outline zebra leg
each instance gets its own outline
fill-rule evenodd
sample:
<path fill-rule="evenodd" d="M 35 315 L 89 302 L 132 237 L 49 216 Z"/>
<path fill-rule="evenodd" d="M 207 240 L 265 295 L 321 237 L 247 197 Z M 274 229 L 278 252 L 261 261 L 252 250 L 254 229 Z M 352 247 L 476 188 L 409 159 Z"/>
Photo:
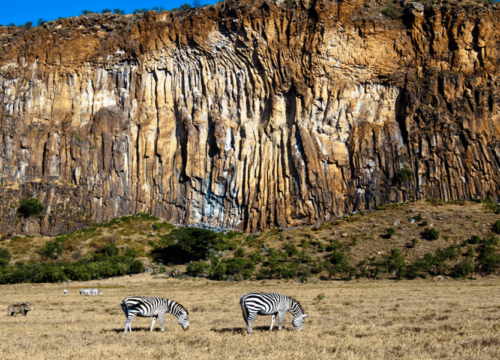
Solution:
<path fill-rule="evenodd" d="M 124 330 L 126 335 L 127 331 L 127 327 L 131 333 L 132 332 L 131 327 L 131 321 L 135 318 L 135 314 L 129 312 L 127 319 L 125 323 L 125 328 Z"/>
<path fill-rule="evenodd" d="M 272 319 L 270 329 L 270 331 L 272 331 L 276 317 L 276 314 L 272 314 Z"/>
<path fill-rule="evenodd" d="M 150 329 L 151 333 L 153 331 L 154 325 L 156 321 L 157 317 L 155 316 L 154 315 L 152 319 L 151 330 Z"/>
<path fill-rule="evenodd" d="M 279 326 L 279 330 L 283 329 L 282 328 L 282 324 L 285 313 L 286 312 L 279 312 L 278 318 Z"/>
<path fill-rule="evenodd" d="M 257 313 L 251 312 L 248 313 L 247 326 L 247 330 L 248 334 L 250 334 L 252 333 L 252 329 L 251 324 L 255 317 Z"/>
<path fill-rule="evenodd" d="M 163 324 L 164 316 L 165 315 L 161 314 L 160 313 L 159 318 L 161 329 L 161 331 L 164 332 Z"/>

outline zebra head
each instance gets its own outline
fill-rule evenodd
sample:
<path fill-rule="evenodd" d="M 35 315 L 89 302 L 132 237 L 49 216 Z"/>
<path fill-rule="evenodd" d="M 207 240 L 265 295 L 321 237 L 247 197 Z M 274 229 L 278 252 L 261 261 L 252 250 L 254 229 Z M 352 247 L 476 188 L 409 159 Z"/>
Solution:
<path fill-rule="evenodd" d="M 304 322 L 305 319 L 308 315 L 300 313 L 295 316 L 292 322 L 293 326 L 294 326 L 295 330 L 303 330 L 303 326 Z"/>
<path fill-rule="evenodd" d="M 178 323 L 181 325 L 184 330 L 189 330 L 189 315 L 187 310 L 182 309 L 178 316 Z"/>

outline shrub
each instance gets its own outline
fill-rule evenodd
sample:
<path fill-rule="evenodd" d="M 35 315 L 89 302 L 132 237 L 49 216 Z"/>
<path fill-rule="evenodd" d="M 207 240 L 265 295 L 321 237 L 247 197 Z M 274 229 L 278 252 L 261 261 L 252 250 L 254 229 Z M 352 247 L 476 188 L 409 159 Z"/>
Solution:
<path fill-rule="evenodd" d="M 398 280 L 399 280 L 403 279 L 406 274 L 406 266 L 404 258 L 401 253 L 402 252 L 398 249 L 392 249 L 387 261 L 387 267 L 388 271 L 394 271 Z"/>
<path fill-rule="evenodd" d="M 180 5 L 180 7 L 179 7 L 182 13 L 183 12 L 184 12 L 190 9 L 191 7 L 191 5 L 187 3 L 183 3 L 185 4 Z"/>
<path fill-rule="evenodd" d="M 114 256 L 119 254 L 119 250 L 116 246 L 116 245 L 112 243 L 100 248 L 95 251 L 95 254 L 100 254 L 104 255 L 108 257 Z"/>
<path fill-rule="evenodd" d="M 25 218 L 38 215 L 42 212 L 44 208 L 42 203 L 33 197 L 32 199 L 21 201 L 18 209 L 18 213 Z"/>
<path fill-rule="evenodd" d="M 325 244 L 321 243 L 319 243 L 319 252 L 324 252 L 326 251 L 326 247 Z"/>
<path fill-rule="evenodd" d="M 224 250 L 224 244 L 215 232 L 198 228 L 179 228 L 171 231 L 171 233 L 163 236 L 159 243 L 164 247 L 158 246 L 151 252 L 153 259 L 165 263 L 186 263 L 191 260 L 196 261 L 207 258 L 211 250 Z"/>
<path fill-rule="evenodd" d="M 197 276 L 203 273 L 209 269 L 210 267 L 211 266 L 207 263 L 203 262 L 192 262 L 186 266 L 186 271 L 189 273 L 193 276 Z"/>
<path fill-rule="evenodd" d="M 426 228 L 423 233 L 422 236 L 425 238 L 423 239 L 431 240 L 435 240 L 439 239 L 440 235 L 439 231 L 438 231 L 433 228 Z"/>
<path fill-rule="evenodd" d="M 497 221 L 493 224 L 493 226 L 492 231 L 497 234 L 500 234 L 500 220 L 499 220 Z"/>
<path fill-rule="evenodd" d="M 111 9 L 103 9 L 101 12 L 102 14 L 111 13 L 112 12 Z"/>
<path fill-rule="evenodd" d="M 85 10 L 83 10 L 82 13 L 83 15 L 87 15 L 95 13 L 93 11 Z"/>
<path fill-rule="evenodd" d="M 356 237 L 355 236 L 352 240 L 352 244 L 350 245 L 355 246 L 358 244 L 358 238 Z"/>
<path fill-rule="evenodd" d="M 297 255 L 299 252 L 295 245 L 286 243 L 284 243 L 283 248 L 288 255 L 289 256 L 291 257 Z"/>
<path fill-rule="evenodd" d="M 6 266 L 8 265 L 11 258 L 11 254 L 9 250 L 8 249 L 0 248 L 0 267 Z"/>
<path fill-rule="evenodd" d="M 473 266 L 472 266 L 471 262 L 467 261 L 455 265 L 452 270 L 451 275 L 452 277 L 457 278 L 465 278 L 471 274 L 474 270 Z"/>
<path fill-rule="evenodd" d="M 471 238 L 468 239 L 468 244 L 472 244 L 472 245 L 481 243 L 481 239 L 480 237 L 476 235 L 472 235 Z"/>
<path fill-rule="evenodd" d="M 301 245 L 302 249 L 306 249 L 309 248 L 309 242 L 307 240 L 303 239 L 302 241 L 301 239 Z"/>
<path fill-rule="evenodd" d="M 38 251 L 38 252 L 42 257 L 44 259 L 56 259 L 63 253 L 63 249 L 62 242 L 56 239 L 57 240 L 46 242 L 44 246 L 41 247 Z"/>
<path fill-rule="evenodd" d="M 245 257 L 246 254 L 243 248 L 238 248 L 234 255 L 234 257 L 238 258 L 242 258 Z"/>
<path fill-rule="evenodd" d="M 396 177 L 398 182 L 401 183 L 409 181 L 413 178 L 413 172 L 410 170 L 406 168 L 403 168 L 399 170 Z"/>
<path fill-rule="evenodd" d="M 414 279 L 418 277 L 423 275 L 423 273 L 428 272 L 430 269 L 430 265 L 424 260 L 417 260 L 410 265 L 406 274 L 407 279 Z"/>
<path fill-rule="evenodd" d="M 116 9 L 113 9 L 113 13 L 118 14 L 125 14 L 125 11 L 118 8 L 114 8 Z"/>
<path fill-rule="evenodd" d="M 46 23 L 46 21 L 41 18 L 37 21 L 37 26 L 40 26 Z"/>
<path fill-rule="evenodd" d="M 392 237 L 396 232 L 395 228 L 391 228 L 393 227 L 387 229 L 387 236 L 389 239 L 392 238 Z"/>
<path fill-rule="evenodd" d="M 412 238 L 411 244 L 412 242 L 412 247 L 415 247 L 418 243 L 418 239 L 414 238 L 413 240 Z"/>
<path fill-rule="evenodd" d="M 175 227 L 175 226 L 167 222 L 162 222 L 158 223 L 159 222 L 152 224 L 152 229 L 158 231 L 163 228 L 167 229 L 167 230 L 176 228 Z"/>
<path fill-rule="evenodd" d="M 467 252 L 466 252 L 465 256 L 469 257 L 473 257 L 475 254 L 474 248 L 472 246 L 468 246 Z"/>
<path fill-rule="evenodd" d="M 265 267 L 261 267 L 259 270 L 259 271 L 256 276 L 259 280 L 266 278 L 270 278 L 272 275 L 272 273 L 270 269 Z"/>
<path fill-rule="evenodd" d="M 253 253 L 250 260 L 256 264 L 262 263 L 265 259 L 265 257 L 259 252 Z"/>
<path fill-rule="evenodd" d="M 319 301 L 323 300 L 325 298 L 325 294 L 323 293 L 321 293 L 317 295 L 314 299 L 314 300 Z"/>

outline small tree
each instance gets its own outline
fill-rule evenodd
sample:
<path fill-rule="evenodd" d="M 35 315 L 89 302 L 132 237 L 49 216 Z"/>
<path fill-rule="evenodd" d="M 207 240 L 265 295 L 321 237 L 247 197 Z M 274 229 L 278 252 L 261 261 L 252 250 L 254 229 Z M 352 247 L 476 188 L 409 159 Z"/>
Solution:
<path fill-rule="evenodd" d="M 110 13 L 113 12 L 109 9 L 103 9 L 101 12 L 103 14 Z"/>
<path fill-rule="evenodd" d="M 116 14 L 123 14 L 125 13 L 124 10 L 116 8 L 112 10 L 114 11 L 113 12 Z"/>
<path fill-rule="evenodd" d="M 439 239 L 440 235 L 439 231 L 436 230 L 432 228 L 426 228 L 423 233 L 422 236 L 423 234 L 424 239 L 431 240 L 435 240 Z"/>
<path fill-rule="evenodd" d="M 46 23 L 46 21 L 41 18 L 37 21 L 37 26 L 40 26 Z"/>
<path fill-rule="evenodd" d="M 43 210 L 43 205 L 41 202 L 34 198 L 31 199 L 22 201 L 21 200 L 18 210 L 18 214 L 19 214 L 25 218 L 36 215 L 39 215 Z"/>
<path fill-rule="evenodd" d="M 406 168 L 403 168 L 399 170 L 397 174 L 397 181 L 400 183 L 406 182 L 412 179 L 413 178 L 413 174 L 412 171 Z"/>
<path fill-rule="evenodd" d="M 495 222 L 493 226 L 492 231 L 497 234 L 500 234 L 500 220 L 499 220 Z"/>
<path fill-rule="evenodd" d="M 387 236 L 389 239 L 392 238 L 392 237 L 396 232 L 395 228 L 391 228 L 393 227 L 387 229 Z"/>
<path fill-rule="evenodd" d="M 95 12 L 88 10 L 83 10 L 82 13 L 83 15 L 87 15 L 92 14 Z"/>

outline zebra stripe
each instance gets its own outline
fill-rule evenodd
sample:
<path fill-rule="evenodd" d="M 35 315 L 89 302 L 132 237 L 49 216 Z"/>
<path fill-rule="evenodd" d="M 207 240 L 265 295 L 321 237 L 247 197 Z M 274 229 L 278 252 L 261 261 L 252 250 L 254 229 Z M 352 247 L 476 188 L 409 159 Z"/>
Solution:
<path fill-rule="evenodd" d="M 256 315 L 272 315 L 272 318 L 270 330 L 273 328 L 276 316 L 279 315 L 279 330 L 282 330 L 282 324 L 285 313 L 288 311 L 293 315 L 293 319 L 292 324 L 296 330 L 302 330 L 303 326 L 304 318 L 307 317 L 298 301 L 290 297 L 277 293 L 261 293 L 251 292 L 242 296 L 240 300 L 240 305 L 242 309 L 243 316 L 247 325 L 247 330 L 249 334 L 252 333 L 251 325 Z"/>
<path fill-rule="evenodd" d="M 89 296 L 91 295 L 93 296 L 98 295 L 96 294 L 102 295 L 102 291 L 101 291 L 97 289 L 81 289 L 80 291 L 80 295 L 85 295 Z"/>
<path fill-rule="evenodd" d="M 164 331 L 163 326 L 163 320 L 165 313 L 170 313 L 178 318 L 178 322 L 184 330 L 189 330 L 189 312 L 184 306 L 174 301 L 157 297 L 145 297 L 133 295 L 122 300 L 121 305 L 127 319 L 125 323 L 125 333 L 127 333 L 127 327 L 131 332 L 131 322 L 136 316 L 143 317 L 153 317 L 150 331 L 152 331 L 157 318 L 159 318 L 162 332 Z"/>

